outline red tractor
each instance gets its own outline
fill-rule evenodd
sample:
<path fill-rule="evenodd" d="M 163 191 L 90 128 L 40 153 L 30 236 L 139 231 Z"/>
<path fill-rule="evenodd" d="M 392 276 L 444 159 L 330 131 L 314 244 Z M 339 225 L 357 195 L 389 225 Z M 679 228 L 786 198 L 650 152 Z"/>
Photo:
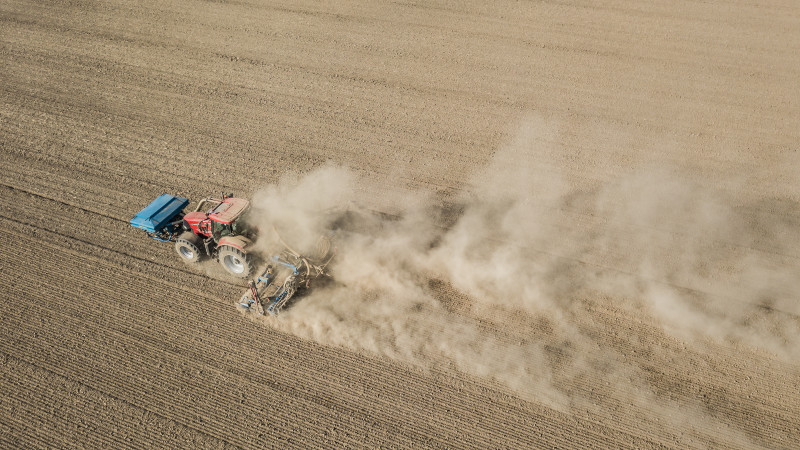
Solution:
<path fill-rule="evenodd" d="M 167 194 L 163 194 L 138 213 L 129 223 L 135 227 L 145 230 L 149 236 L 157 240 L 167 242 L 171 240 L 176 233 L 180 232 L 175 241 L 175 249 L 184 261 L 191 263 L 197 262 L 203 253 L 217 260 L 231 275 L 242 278 L 249 277 L 253 261 L 249 252 L 255 234 L 243 218 L 250 206 L 247 200 L 223 194 L 221 199 L 209 198 L 201 200 L 193 212 L 184 214 L 183 209 L 190 203 L 187 199 Z"/>

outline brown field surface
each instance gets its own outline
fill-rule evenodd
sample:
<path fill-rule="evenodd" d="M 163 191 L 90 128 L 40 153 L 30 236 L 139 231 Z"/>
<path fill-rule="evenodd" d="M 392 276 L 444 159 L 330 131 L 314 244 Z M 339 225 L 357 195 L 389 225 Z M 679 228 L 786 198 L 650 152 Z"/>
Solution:
<path fill-rule="evenodd" d="M 184 448 L 227 447 L 566 448 L 799 448 L 800 435 L 800 3 L 794 0 L 452 2 L 166 1 L 124 2 L 3 0 L 0 4 L 0 255 L 0 448 Z M 133 215 L 163 191 L 197 200 L 221 190 L 252 198 L 264 221 L 301 231 L 318 210 L 347 203 L 377 212 L 372 225 L 340 240 L 333 282 L 300 298 L 278 318 L 252 319 L 233 307 L 244 287 L 209 261 L 194 267 L 181 263 L 171 244 L 155 242 L 127 224 Z"/>

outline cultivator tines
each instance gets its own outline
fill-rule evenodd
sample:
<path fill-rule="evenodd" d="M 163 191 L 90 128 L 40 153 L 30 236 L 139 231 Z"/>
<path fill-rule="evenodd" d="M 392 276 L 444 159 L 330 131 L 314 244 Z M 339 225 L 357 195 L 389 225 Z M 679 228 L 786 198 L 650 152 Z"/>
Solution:
<path fill-rule="evenodd" d="M 278 294 L 272 298 L 275 298 L 267 309 L 268 312 L 273 315 L 277 315 L 292 297 L 296 291 L 296 281 L 295 276 L 289 276 L 285 281 Z"/>
<path fill-rule="evenodd" d="M 284 243 L 286 250 L 273 258 L 277 267 L 269 264 L 264 272 L 253 281 L 249 282 L 249 290 L 241 299 L 238 306 L 246 312 L 254 312 L 259 315 L 263 315 L 265 311 L 272 315 L 277 315 L 288 303 L 296 293 L 298 289 L 306 289 L 310 287 L 311 281 L 319 277 L 327 275 L 325 268 L 332 259 L 333 255 L 329 238 L 323 236 L 318 243 L 317 248 L 319 259 L 312 259 L 299 254 Z"/>
<path fill-rule="evenodd" d="M 273 275 L 272 267 L 270 264 L 262 274 L 257 277 L 256 281 L 248 281 L 248 291 L 240 300 L 238 307 L 247 312 L 254 312 L 259 316 L 264 314 L 263 299 L 269 299 L 266 289 L 272 284 Z"/>
<path fill-rule="evenodd" d="M 250 281 L 249 280 L 248 285 L 250 290 L 249 295 L 245 294 L 240 301 L 238 306 L 242 309 L 248 311 L 253 312 L 260 316 L 264 314 L 263 305 L 261 301 L 256 282 Z"/>
<path fill-rule="evenodd" d="M 248 312 L 254 312 L 259 315 L 263 315 L 265 311 L 272 315 L 277 315 L 292 297 L 296 291 L 296 274 L 293 273 L 286 277 L 283 283 L 275 283 L 275 272 L 272 265 L 269 265 L 263 273 L 257 277 L 256 281 L 249 281 L 249 291 L 240 299 L 239 307 Z M 275 260 L 283 265 L 284 262 L 277 258 Z"/>

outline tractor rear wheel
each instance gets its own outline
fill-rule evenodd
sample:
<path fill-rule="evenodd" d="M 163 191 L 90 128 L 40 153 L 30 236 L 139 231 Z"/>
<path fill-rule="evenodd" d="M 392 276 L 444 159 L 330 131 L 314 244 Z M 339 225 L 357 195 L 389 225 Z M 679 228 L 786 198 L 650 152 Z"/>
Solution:
<path fill-rule="evenodd" d="M 228 245 L 220 247 L 218 256 L 220 264 L 233 276 L 241 278 L 245 278 L 249 276 L 251 271 L 251 256 L 237 248 Z"/>
<path fill-rule="evenodd" d="M 185 232 L 180 235 L 176 241 L 175 248 L 179 256 L 187 263 L 196 263 L 200 258 L 201 254 L 198 246 L 202 240 L 198 236 L 191 232 Z"/>

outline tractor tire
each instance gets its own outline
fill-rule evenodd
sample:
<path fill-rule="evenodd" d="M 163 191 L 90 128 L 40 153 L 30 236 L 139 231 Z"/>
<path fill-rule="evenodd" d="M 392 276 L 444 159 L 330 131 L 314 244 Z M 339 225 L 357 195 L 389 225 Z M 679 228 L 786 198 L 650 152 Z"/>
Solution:
<path fill-rule="evenodd" d="M 198 245 L 202 242 L 198 236 L 191 232 L 184 232 L 177 238 L 175 246 L 176 251 L 183 261 L 190 263 L 194 263 L 198 262 L 201 256 L 200 250 Z"/>
<path fill-rule="evenodd" d="M 242 251 L 235 247 L 224 245 L 219 249 L 218 258 L 219 262 L 226 271 L 232 275 L 239 278 L 245 278 L 249 277 L 252 267 L 250 255 Z"/>

